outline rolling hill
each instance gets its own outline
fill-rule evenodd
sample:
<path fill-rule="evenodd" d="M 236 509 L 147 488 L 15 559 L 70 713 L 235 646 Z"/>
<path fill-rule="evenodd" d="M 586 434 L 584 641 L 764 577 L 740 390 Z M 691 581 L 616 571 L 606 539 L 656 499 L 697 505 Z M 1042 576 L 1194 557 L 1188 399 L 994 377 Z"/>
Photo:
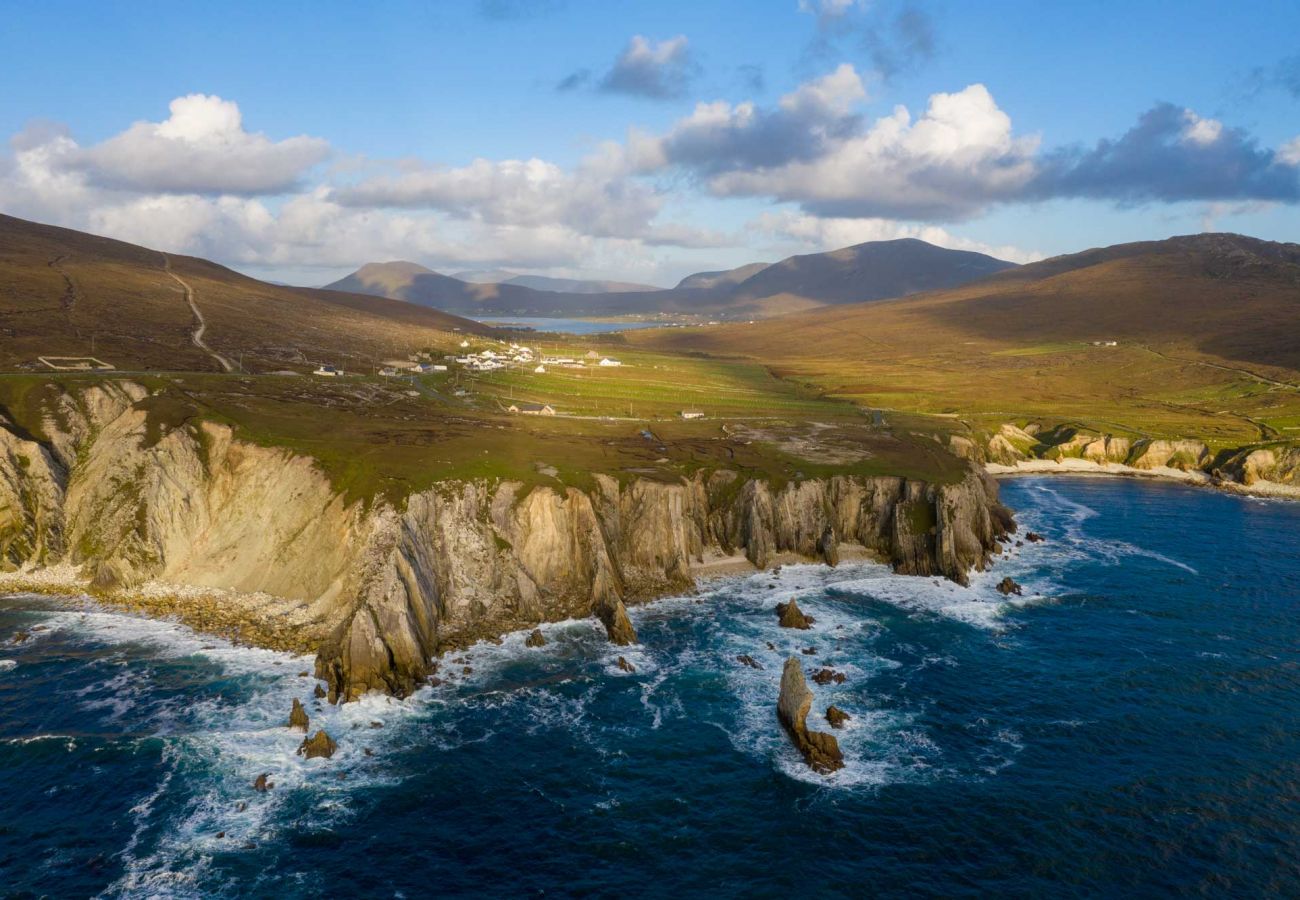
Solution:
<path fill-rule="evenodd" d="M 0 215 L 0 368 L 38 367 L 37 357 L 96 357 L 120 369 L 217 370 L 241 364 L 248 371 L 329 363 L 369 369 L 373 359 L 451 343 L 456 332 L 486 332 L 482 325 L 441 312 L 370 295 L 280 286 L 262 282 L 203 259 L 169 254 L 106 238 Z"/>
<path fill-rule="evenodd" d="M 982 254 L 940 248 L 916 239 L 866 243 L 825 253 L 794 256 L 775 264 L 754 263 L 728 271 L 698 273 L 682 280 L 675 288 L 664 290 L 623 290 L 600 293 L 532 289 L 520 283 L 472 284 L 408 262 L 372 263 L 328 287 L 334 289 L 374 294 L 468 315 L 565 315 L 697 314 L 723 318 L 761 318 L 828 305 L 895 297 L 923 290 L 951 287 L 1007 269 L 1015 265 Z"/>
<path fill-rule="evenodd" d="M 1300 434 L 1300 264 L 1300 245 L 1273 243 L 1231 234 L 1205 234 L 1095 249 L 1010 269 L 956 288 L 881 302 L 843 305 L 751 324 L 628 334 L 628 341 L 658 348 L 761 359 L 779 371 L 872 406 L 976 418 L 1067 417 L 1090 419 L 1097 427 L 1228 439 L 1290 437 Z"/>

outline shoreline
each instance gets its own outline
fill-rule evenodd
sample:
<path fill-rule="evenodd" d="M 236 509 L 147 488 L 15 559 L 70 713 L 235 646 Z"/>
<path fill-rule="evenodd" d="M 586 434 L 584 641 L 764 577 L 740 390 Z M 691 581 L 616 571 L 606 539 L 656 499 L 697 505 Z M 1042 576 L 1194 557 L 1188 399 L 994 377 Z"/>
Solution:
<path fill-rule="evenodd" d="M 1059 461 L 1038 459 L 1022 461 L 1013 465 L 984 463 L 985 472 L 998 478 L 1022 477 L 1039 475 L 1106 478 L 1123 478 L 1161 481 L 1214 490 L 1251 498 L 1300 501 L 1300 487 L 1262 480 L 1250 485 L 1215 478 L 1199 470 L 1187 471 L 1166 467 L 1140 469 L 1113 462 L 1101 463 L 1072 458 Z"/>

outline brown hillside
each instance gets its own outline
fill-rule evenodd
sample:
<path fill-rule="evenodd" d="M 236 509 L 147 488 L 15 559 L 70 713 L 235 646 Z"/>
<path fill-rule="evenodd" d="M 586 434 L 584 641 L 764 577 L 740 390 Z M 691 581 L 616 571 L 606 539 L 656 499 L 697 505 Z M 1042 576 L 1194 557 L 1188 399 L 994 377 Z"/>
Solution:
<path fill-rule="evenodd" d="M 33 367 L 37 356 L 94 356 L 121 369 L 221 370 L 215 353 L 252 371 L 325 362 L 366 369 L 374 358 L 452 343 L 454 330 L 483 332 L 483 326 L 448 314 L 377 297 L 270 285 L 199 258 L 171 255 L 114 240 L 0 215 L 0 368 Z M 197 347 L 192 339 L 197 323 L 181 282 L 188 284 L 205 324 L 203 339 L 212 352 Z"/>

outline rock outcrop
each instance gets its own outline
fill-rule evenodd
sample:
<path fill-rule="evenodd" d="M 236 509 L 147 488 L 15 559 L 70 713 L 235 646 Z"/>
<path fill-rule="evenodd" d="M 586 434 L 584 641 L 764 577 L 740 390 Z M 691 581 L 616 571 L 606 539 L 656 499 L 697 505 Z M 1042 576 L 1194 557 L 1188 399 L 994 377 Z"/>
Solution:
<path fill-rule="evenodd" d="M 543 634 L 540 629 L 534 629 L 525 640 L 525 647 L 534 648 L 545 646 L 547 642 Z"/>
<path fill-rule="evenodd" d="M 842 728 L 844 723 L 850 720 L 851 716 L 834 705 L 830 705 L 826 710 L 825 715 L 827 721 L 832 727 L 837 729 Z"/>
<path fill-rule="evenodd" d="M 784 603 L 777 603 L 776 612 L 778 616 L 779 625 L 784 628 L 807 630 L 811 628 L 815 620 L 802 612 L 794 598 Z"/>
<path fill-rule="evenodd" d="M 703 471 L 675 482 L 596 475 L 589 490 L 483 479 L 440 483 L 394 503 L 346 499 L 309 458 L 239 440 L 226 425 L 187 420 L 168 425 L 147 416 L 151 396 L 139 385 L 117 382 L 61 397 L 38 438 L 0 420 L 0 569 L 35 576 L 54 567 L 74 571 L 104 597 L 255 644 L 317 653 L 316 676 L 328 684 L 332 702 L 376 690 L 404 696 L 426 681 L 440 653 L 539 622 L 598 615 L 615 644 L 635 643 L 627 605 L 693 588 L 697 569 L 710 556 L 740 554 L 760 569 L 786 557 L 835 562 L 846 546 L 878 555 L 902 573 L 966 580 L 968 570 L 984 568 L 1000 536 L 1015 528 L 992 480 L 973 468 L 951 483 L 929 483 L 900 477 L 843 475 L 772 484 L 725 470 Z"/>
<path fill-rule="evenodd" d="M 303 756 L 307 759 L 318 758 L 331 758 L 337 749 L 337 744 L 323 728 L 304 740 L 297 750 L 297 755 Z"/>
<path fill-rule="evenodd" d="M 812 731 L 807 728 L 806 719 L 811 709 L 813 696 L 805 681 L 802 667 L 797 657 L 791 657 L 784 663 L 777 709 L 778 719 L 810 767 L 820 773 L 827 774 L 843 767 L 843 757 L 835 737 L 829 733 Z"/>

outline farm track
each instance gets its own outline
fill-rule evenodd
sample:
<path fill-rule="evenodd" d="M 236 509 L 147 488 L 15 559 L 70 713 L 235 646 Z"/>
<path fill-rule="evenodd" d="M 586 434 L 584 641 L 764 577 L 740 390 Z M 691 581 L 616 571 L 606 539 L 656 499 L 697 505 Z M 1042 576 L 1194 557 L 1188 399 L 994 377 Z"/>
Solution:
<path fill-rule="evenodd" d="M 195 293 L 189 284 L 172 270 L 169 256 L 162 254 L 164 262 L 164 271 L 179 284 L 183 291 L 186 300 L 193 314 L 196 326 L 191 336 L 193 344 L 213 358 L 221 367 L 224 372 L 234 372 L 234 367 L 227 359 L 216 352 L 205 343 L 203 336 L 206 330 L 206 323 L 195 299 Z"/>

